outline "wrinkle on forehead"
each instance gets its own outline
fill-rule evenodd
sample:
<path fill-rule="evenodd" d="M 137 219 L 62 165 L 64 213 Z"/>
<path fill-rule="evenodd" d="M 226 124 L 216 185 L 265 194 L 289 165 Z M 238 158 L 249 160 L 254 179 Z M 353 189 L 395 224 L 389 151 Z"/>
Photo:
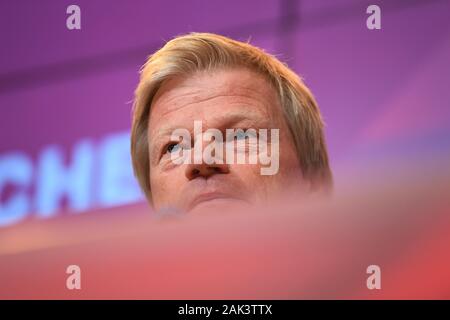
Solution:
<path fill-rule="evenodd" d="M 267 105 L 273 103 L 278 103 L 278 98 L 276 92 L 267 80 L 261 75 L 253 71 L 245 69 L 220 69 L 211 71 L 199 71 L 191 75 L 178 77 L 169 80 L 163 84 L 154 97 L 150 113 L 156 115 L 157 118 L 165 116 L 174 111 L 182 111 L 182 109 L 196 103 L 207 102 L 216 98 L 227 98 L 227 102 L 253 100 L 266 107 L 267 111 L 275 106 Z"/>

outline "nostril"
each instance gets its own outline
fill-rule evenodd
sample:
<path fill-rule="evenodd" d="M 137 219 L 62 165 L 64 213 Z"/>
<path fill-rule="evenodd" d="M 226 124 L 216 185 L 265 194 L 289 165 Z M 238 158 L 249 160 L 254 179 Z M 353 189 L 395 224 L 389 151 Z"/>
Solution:
<path fill-rule="evenodd" d="M 196 176 L 200 174 L 200 170 L 198 169 L 193 169 L 192 172 L 193 175 Z"/>

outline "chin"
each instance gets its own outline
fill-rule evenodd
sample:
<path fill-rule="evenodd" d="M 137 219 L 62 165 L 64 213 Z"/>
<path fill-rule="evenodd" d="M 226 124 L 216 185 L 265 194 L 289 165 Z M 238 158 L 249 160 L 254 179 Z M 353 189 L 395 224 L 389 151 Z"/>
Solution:
<path fill-rule="evenodd" d="M 187 212 L 192 213 L 226 213 L 238 211 L 241 211 L 247 207 L 248 209 L 249 204 L 243 200 L 230 198 L 216 198 L 218 199 L 213 199 L 201 202 L 196 205 Z"/>

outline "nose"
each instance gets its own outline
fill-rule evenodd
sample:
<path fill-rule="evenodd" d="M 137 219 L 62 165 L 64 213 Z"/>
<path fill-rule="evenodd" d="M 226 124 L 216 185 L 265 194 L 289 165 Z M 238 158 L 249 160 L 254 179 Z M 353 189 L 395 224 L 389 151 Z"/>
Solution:
<path fill-rule="evenodd" d="M 186 177 L 190 180 L 192 180 L 199 177 L 202 177 L 206 179 L 216 174 L 225 174 L 229 173 L 229 168 L 228 164 L 208 164 L 204 162 L 200 163 L 202 164 L 190 164 L 186 165 L 186 169 L 185 171 Z"/>
<path fill-rule="evenodd" d="M 186 177 L 190 180 L 200 177 L 202 177 L 206 179 L 216 174 L 226 174 L 230 172 L 229 164 L 226 164 L 223 158 L 223 152 L 221 157 L 219 154 L 214 153 L 214 157 L 210 154 L 204 154 L 200 153 L 200 161 L 195 162 L 195 155 L 191 158 L 192 162 L 190 164 L 186 164 L 185 173 Z M 202 149 L 203 151 L 205 148 L 212 141 L 203 141 L 201 136 L 196 138 L 195 143 L 199 143 L 203 144 Z M 223 148 L 223 144 L 219 141 L 217 142 L 213 142 L 216 150 Z M 194 153 L 195 151 L 195 144 L 194 146 Z"/>

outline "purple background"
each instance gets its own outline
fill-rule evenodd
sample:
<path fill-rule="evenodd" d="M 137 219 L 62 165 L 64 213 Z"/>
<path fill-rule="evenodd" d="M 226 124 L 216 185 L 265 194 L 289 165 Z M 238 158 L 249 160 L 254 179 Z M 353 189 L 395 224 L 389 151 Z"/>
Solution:
<path fill-rule="evenodd" d="M 98 141 L 109 134 L 129 130 L 131 102 L 138 79 L 138 71 L 146 57 L 174 36 L 192 31 L 218 33 L 241 40 L 251 39 L 252 43 L 276 55 L 302 76 L 316 97 L 327 125 L 326 134 L 333 170 L 338 184 L 345 179 L 349 169 L 368 159 L 382 161 L 399 155 L 412 158 L 449 152 L 450 142 L 450 89 L 450 34 L 450 1 L 369 1 L 347 0 L 331 1 L 295 0 L 259 1 L 212 1 L 200 0 L 178 1 L 3 1 L 0 5 L 0 55 L 0 156 L 15 151 L 25 152 L 35 162 L 42 149 L 49 145 L 59 145 L 69 158 L 72 147 L 84 137 Z M 366 26 L 366 9 L 371 3 L 381 6 L 382 30 L 368 30 Z M 67 30 L 66 25 L 66 7 L 76 3 L 81 9 L 81 30 Z M 14 185 L 2 185 L 0 189 L 0 208 L 15 192 Z M 35 191 L 31 185 L 25 192 L 32 198 Z"/>

